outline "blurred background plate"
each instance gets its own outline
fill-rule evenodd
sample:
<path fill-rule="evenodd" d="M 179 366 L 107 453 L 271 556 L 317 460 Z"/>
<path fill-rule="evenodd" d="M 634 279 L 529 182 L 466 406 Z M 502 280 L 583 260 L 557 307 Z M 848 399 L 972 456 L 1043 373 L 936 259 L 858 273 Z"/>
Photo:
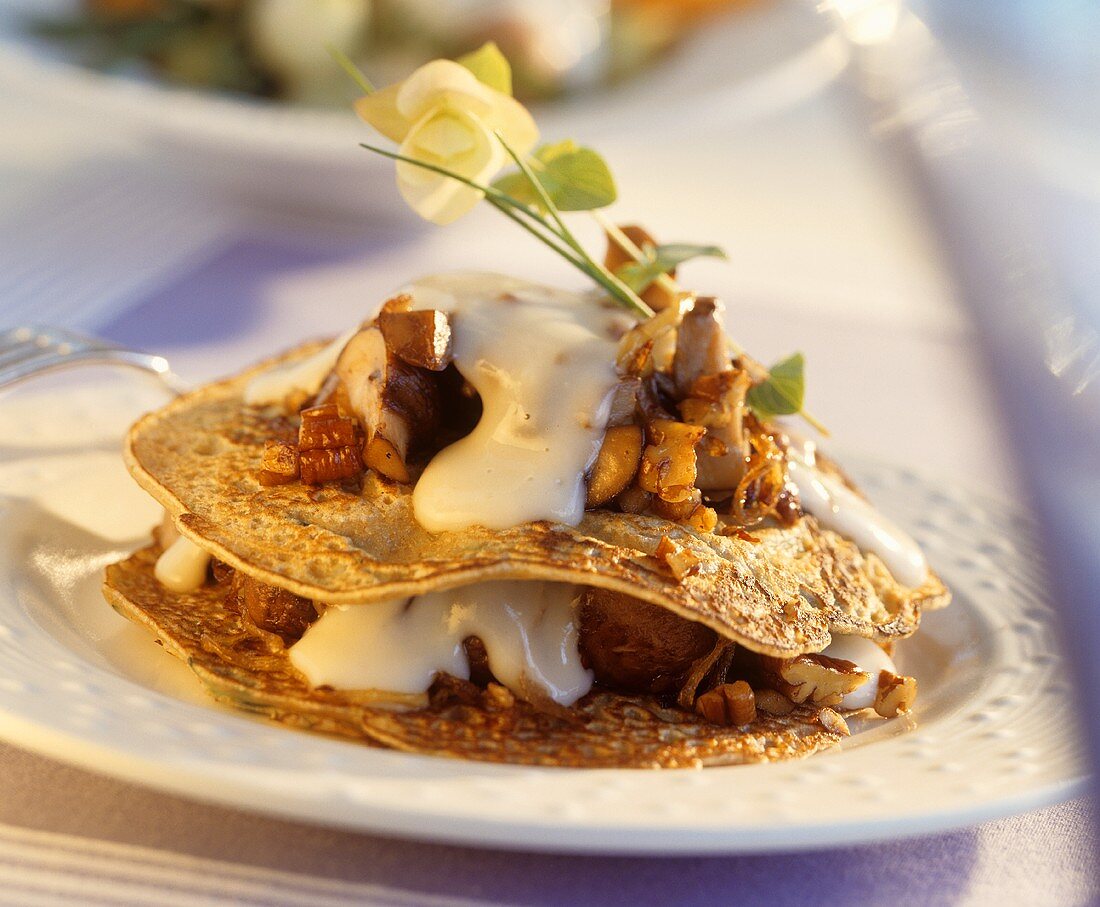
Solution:
<path fill-rule="evenodd" d="M 63 15 L 76 9 L 75 0 L 0 0 L 0 91 L 30 99 L 45 110 L 88 120 L 88 128 L 124 133 L 148 144 L 150 151 L 173 170 L 190 176 L 223 194 L 282 208 L 345 216 L 370 215 L 394 224 L 413 222 L 393 186 L 392 166 L 356 147 L 369 135 L 348 110 L 318 108 L 173 87 L 147 77 L 102 73 L 83 66 L 60 46 L 27 36 L 27 16 Z M 613 88 L 591 90 L 541 105 L 535 112 L 547 139 L 569 136 L 588 141 L 609 133 L 635 133 L 641 142 L 687 129 L 692 125 L 747 122 L 786 107 L 823 89 L 843 70 L 848 56 L 841 40 L 809 4 L 776 1 L 736 11 L 711 21 L 651 68 Z"/>

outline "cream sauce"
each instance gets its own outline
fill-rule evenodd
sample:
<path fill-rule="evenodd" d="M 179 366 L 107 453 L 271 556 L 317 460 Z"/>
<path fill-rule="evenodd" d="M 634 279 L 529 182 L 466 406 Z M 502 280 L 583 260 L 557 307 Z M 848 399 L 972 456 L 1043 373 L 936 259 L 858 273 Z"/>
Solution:
<path fill-rule="evenodd" d="M 813 444 L 792 444 L 789 450 L 788 473 L 791 483 L 797 490 L 803 509 L 818 519 L 822 525 L 855 543 L 862 550 L 876 554 L 899 583 L 912 588 L 920 587 L 928 577 L 928 565 L 924 555 L 914 540 L 836 478 L 815 467 Z"/>
<path fill-rule="evenodd" d="M 329 607 L 290 650 L 291 661 L 314 686 L 328 685 L 338 689 L 378 690 L 407 694 L 426 692 L 438 671 L 468 680 L 471 668 L 462 642 L 477 635 L 485 645 L 491 670 L 497 679 L 522 699 L 543 696 L 568 707 L 591 689 L 593 674 L 581 664 L 573 610 L 580 588 L 567 584 L 519 581 L 482 583 L 406 599 L 398 599 L 372 604 Z"/>
<path fill-rule="evenodd" d="M 622 314 L 599 303 L 592 297 L 556 290 L 497 275 L 463 274 L 428 278 L 407 288 L 415 308 L 436 308 L 451 315 L 455 366 L 482 396 L 483 416 L 473 432 L 437 454 L 429 463 L 413 491 L 414 517 L 429 531 L 459 530 L 475 524 L 500 529 L 542 519 L 577 525 L 583 516 L 585 500 L 584 473 L 598 452 L 609 414 L 611 391 L 617 380 L 615 361 Z"/>
<path fill-rule="evenodd" d="M 169 590 L 179 593 L 193 592 L 202 587 L 205 582 L 211 555 L 193 542 L 181 536 L 162 552 L 156 563 L 154 572 L 157 580 Z"/>
<path fill-rule="evenodd" d="M 850 661 L 856 664 L 859 669 L 871 675 L 871 679 L 842 698 L 840 705 L 844 709 L 860 709 L 873 707 L 878 690 L 880 672 L 884 670 L 898 674 L 894 661 L 884 650 L 870 639 L 847 635 L 849 636 L 835 636 L 830 644 L 821 654 L 831 657 Z"/>
<path fill-rule="evenodd" d="M 258 406 L 280 404 L 293 393 L 315 394 L 321 387 L 325 379 L 334 368 L 341 352 L 347 343 L 359 330 L 358 326 L 346 332 L 322 349 L 308 357 L 295 363 L 274 367 L 255 376 L 247 384 L 244 393 L 244 399 L 247 404 Z"/>

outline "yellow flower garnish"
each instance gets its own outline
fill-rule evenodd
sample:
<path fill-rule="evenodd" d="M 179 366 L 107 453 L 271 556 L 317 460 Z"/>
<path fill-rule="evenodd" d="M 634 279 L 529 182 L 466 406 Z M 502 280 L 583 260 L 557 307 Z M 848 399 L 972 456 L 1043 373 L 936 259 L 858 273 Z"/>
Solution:
<path fill-rule="evenodd" d="M 355 103 L 356 111 L 363 120 L 399 145 L 401 155 L 460 175 L 474 182 L 486 184 L 511 160 L 496 137 L 497 132 L 520 156 L 529 154 L 539 138 L 534 120 L 524 107 L 508 95 L 479 81 L 467 68 L 450 60 L 435 60 L 420 67 L 404 81 L 369 94 Z M 483 197 L 483 192 L 441 174 L 399 160 L 396 167 L 398 188 L 409 205 L 422 217 L 437 224 L 448 224 L 470 211 Z"/>

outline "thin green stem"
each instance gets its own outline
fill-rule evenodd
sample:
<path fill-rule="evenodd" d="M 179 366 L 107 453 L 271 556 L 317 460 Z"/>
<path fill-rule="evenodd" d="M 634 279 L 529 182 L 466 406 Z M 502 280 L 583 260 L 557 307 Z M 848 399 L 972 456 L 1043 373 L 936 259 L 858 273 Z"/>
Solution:
<path fill-rule="evenodd" d="M 327 44 L 326 49 L 330 56 L 359 87 L 366 94 L 372 94 L 376 89 L 369 79 L 353 61 L 333 44 Z"/>
<path fill-rule="evenodd" d="M 510 146 L 498 130 L 496 135 L 501 144 L 534 189 L 542 204 L 558 226 L 558 235 L 582 257 L 590 269 L 590 275 L 643 319 L 652 317 L 653 311 L 637 294 L 618 277 L 590 256 L 569 229 L 562 218 L 559 210 L 550 197 L 542 183 L 526 161 Z"/>
<path fill-rule="evenodd" d="M 560 254 L 570 263 L 582 270 L 586 270 L 586 263 L 569 248 L 558 245 L 547 236 L 540 232 L 530 223 L 517 215 L 515 211 L 507 205 L 492 197 L 487 197 L 487 201 L 503 214 L 516 223 L 522 228 Z M 551 236 L 557 237 L 556 233 L 547 227 Z"/>
<path fill-rule="evenodd" d="M 499 142 L 515 163 L 536 193 L 543 206 L 557 224 L 559 235 L 582 256 L 589 257 L 565 223 L 559 211 L 543 185 L 529 165 L 510 145 L 498 130 L 496 136 Z"/>
<path fill-rule="evenodd" d="M 614 298 L 643 317 L 650 317 L 652 313 L 625 285 L 591 261 L 581 248 L 579 252 L 569 245 L 563 246 L 553 241 L 550 237 L 567 242 L 547 221 L 529 207 L 507 194 L 493 187 L 476 182 L 439 166 L 365 143 L 360 143 L 361 147 L 396 161 L 401 161 L 455 180 L 484 194 L 487 201 L 546 245 L 607 290 Z M 536 230 L 536 225 L 548 232 L 548 236 Z"/>

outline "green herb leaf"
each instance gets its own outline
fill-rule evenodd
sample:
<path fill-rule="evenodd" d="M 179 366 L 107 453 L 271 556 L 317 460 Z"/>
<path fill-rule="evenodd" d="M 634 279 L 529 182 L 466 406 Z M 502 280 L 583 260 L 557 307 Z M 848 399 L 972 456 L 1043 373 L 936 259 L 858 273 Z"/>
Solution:
<path fill-rule="evenodd" d="M 534 153 L 531 168 L 558 211 L 589 211 L 609 205 L 618 197 L 612 174 L 601 156 L 591 149 L 577 146 L 571 139 L 542 147 Z M 492 185 L 519 201 L 542 211 L 545 207 L 534 188 L 522 172 L 515 172 L 500 178 Z"/>
<path fill-rule="evenodd" d="M 639 293 L 646 289 L 663 274 L 671 271 L 686 261 L 700 257 L 710 257 L 726 259 L 726 253 L 720 247 L 677 243 L 646 247 L 643 251 L 646 257 L 643 261 L 627 263 L 618 269 L 617 274 L 630 288 Z"/>
<path fill-rule="evenodd" d="M 466 68 L 482 83 L 494 89 L 510 96 L 512 95 L 512 76 L 510 64 L 493 40 L 489 41 L 476 50 L 460 57 L 455 61 Z"/>
<path fill-rule="evenodd" d="M 752 387 L 748 392 L 746 402 L 760 419 L 768 419 L 775 416 L 796 414 L 802 411 L 804 396 L 804 359 L 802 353 L 797 353 L 772 366 L 765 381 Z"/>

